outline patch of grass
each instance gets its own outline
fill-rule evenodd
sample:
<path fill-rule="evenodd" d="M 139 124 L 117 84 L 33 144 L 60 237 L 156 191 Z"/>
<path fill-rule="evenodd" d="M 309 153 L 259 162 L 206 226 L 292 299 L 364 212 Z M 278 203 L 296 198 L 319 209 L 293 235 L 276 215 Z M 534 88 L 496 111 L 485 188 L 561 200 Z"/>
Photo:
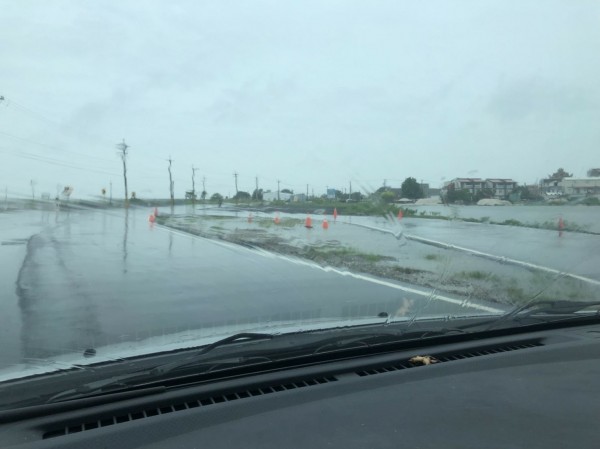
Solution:
<path fill-rule="evenodd" d="M 455 278 L 471 280 L 494 281 L 498 281 L 499 277 L 491 273 L 486 272 L 477 270 L 473 271 L 463 271 L 456 273 Z"/>
<path fill-rule="evenodd" d="M 412 274 L 423 273 L 426 271 L 407 267 L 400 266 L 397 266 L 393 267 L 394 272 L 395 271 L 403 274 L 407 274 L 411 275 Z"/>
<path fill-rule="evenodd" d="M 306 257 L 313 260 L 318 259 L 323 259 L 342 258 L 349 257 L 361 259 L 365 261 L 375 263 L 389 258 L 388 257 L 370 253 L 364 253 L 352 248 L 320 248 L 310 247 L 306 253 Z"/>
<path fill-rule="evenodd" d="M 504 222 L 497 223 L 502 225 L 517 226 L 523 226 L 523 223 L 518 220 L 513 219 L 510 219 L 506 220 L 502 221 Z"/>
<path fill-rule="evenodd" d="M 509 299 L 513 302 L 522 302 L 530 298 L 531 295 L 525 293 L 525 292 L 521 287 L 513 286 L 509 286 L 505 288 L 506 293 Z"/>
<path fill-rule="evenodd" d="M 258 225 L 264 228 L 271 228 L 277 226 L 287 228 L 291 228 L 304 223 L 304 220 L 295 218 L 285 217 L 281 218 L 279 224 L 275 224 L 274 219 L 268 218 L 262 218 L 255 221 Z"/>
<path fill-rule="evenodd" d="M 440 256 L 436 254 L 428 254 L 424 256 L 426 260 L 436 260 L 440 259 Z"/>
<path fill-rule="evenodd" d="M 600 199 L 596 197 L 588 197 L 590 198 L 586 198 L 579 204 L 582 204 L 590 206 L 596 206 L 600 205 Z"/>

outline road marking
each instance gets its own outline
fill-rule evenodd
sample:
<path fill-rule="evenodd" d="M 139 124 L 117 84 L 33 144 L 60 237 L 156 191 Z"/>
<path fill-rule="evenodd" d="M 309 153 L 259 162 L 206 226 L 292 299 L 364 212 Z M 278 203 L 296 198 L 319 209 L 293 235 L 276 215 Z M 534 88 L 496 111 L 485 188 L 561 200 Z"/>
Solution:
<path fill-rule="evenodd" d="M 502 256 L 499 256 L 460 246 L 408 234 L 401 234 L 407 239 L 434 246 L 446 249 L 451 249 L 468 253 L 480 257 L 496 261 L 502 263 L 507 263 L 534 269 L 578 280 L 595 285 L 600 285 L 600 281 L 572 273 L 562 271 L 552 268 Z M 344 222 L 345 224 L 362 227 L 373 230 L 390 234 L 398 237 L 399 233 L 395 233 L 391 230 L 363 224 L 355 224 Z"/>
<path fill-rule="evenodd" d="M 193 238 L 201 238 L 217 245 L 236 250 L 242 249 L 269 258 L 276 258 L 284 260 L 287 262 L 305 266 L 327 272 L 335 273 L 339 275 L 353 278 L 425 297 L 457 305 L 466 305 L 471 308 L 491 313 L 499 314 L 506 312 L 500 309 L 449 297 L 435 294 L 434 292 L 421 290 L 408 287 L 391 282 L 376 278 L 343 270 L 328 266 L 323 267 L 315 263 L 265 250 L 260 248 L 250 248 L 232 243 L 215 240 L 162 225 L 155 225 L 158 229 Z"/>

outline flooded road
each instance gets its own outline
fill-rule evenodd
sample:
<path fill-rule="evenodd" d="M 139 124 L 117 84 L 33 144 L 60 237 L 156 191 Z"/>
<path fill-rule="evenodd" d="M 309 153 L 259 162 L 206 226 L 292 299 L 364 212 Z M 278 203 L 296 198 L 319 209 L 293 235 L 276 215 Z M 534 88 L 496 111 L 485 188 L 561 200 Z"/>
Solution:
<path fill-rule="evenodd" d="M 147 209 L 100 211 L 29 211 L 0 215 L 0 227 L 3 243 L 0 249 L 0 256 L 3 266 L 10 266 L 1 277 L 3 322 L 1 329 L 0 369 L 19 363 L 37 363 L 41 360 L 69 353 L 81 353 L 88 348 L 101 348 L 125 342 L 136 342 L 189 330 L 219 326 L 333 318 L 375 317 L 383 311 L 391 315 L 408 314 L 411 303 L 420 315 L 482 314 L 501 311 L 498 305 L 465 301 L 442 295 L 432 297 L 430 290 L 336 270 L 218 241 L 201 238 L 150 224 Z"/>
<path fill-rule="evenodd" d="M 374 317 L 383 312 L 400 317 L 498 313 L 510 307 L 469 294 L 469 300 L 432 288 L 324 266 L 305 260 L 197 236 L 147 222 L 151 208 L 123 210 L 27 211 L 0 214 L 0 260 L 4 268 L 0 277 L 2 317 L 0 356 L 0 369 L 23 363 L 35 364 L 46 358 L 129 342 L 135 343 L 197 329 L 208 329 L 230 325 L 248 326 L 266 323 Z M 295 225 L 284 227 L 271 226 L 275 214 L 256 214 L 253 223 L 247 220 L 248 211 L 204 210 L 179 209 L 181 220 L 209 229 L 238 230 L 257 235 L 284 236 L 295 245 L 319 248 L 348 245 L 369 257 L 381 256 L 446 277 L 454 270 L 455 275 L 476 277 L 486 270 L 497 279 L 508 279 L 514 269 L 500 263 L 485 261 L 466 252 L 442 250 L 424 241 L 441 242 L 504 257 L 513 258 L 600 281 L 600 236 L 566 232 L 561 238 L 553 231 L 455 221 L 407 218 L 401 221 L 374 217 L 340 217 L 325 231 L 321 226 L 323 217 L 315 216 L 313 230 L 303 227 L 304 216 L 293 216 Z M 585 284 L 596 293 L 598 284 Z M 207 217 L 218 212 L 222 218 Z"/>

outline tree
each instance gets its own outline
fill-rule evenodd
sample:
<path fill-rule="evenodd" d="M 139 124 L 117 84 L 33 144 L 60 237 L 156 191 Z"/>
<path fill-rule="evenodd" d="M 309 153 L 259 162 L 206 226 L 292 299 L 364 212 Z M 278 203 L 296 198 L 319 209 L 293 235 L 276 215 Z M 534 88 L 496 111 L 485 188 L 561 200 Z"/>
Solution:
<path fill-rule="evenodd" d="M 402 197 L 413 199 L 423 198 L 423 193 L 422 189 L 420 185 L 414 177 L 407 177 L 401 186 Z"/>
<path fill-rule="evenodd" d="M 390 203 L 394 201 L 396 197 L 396 195 L 391 191 L 384 191 L 380 196 L 381 200 L 386 203 Z"/>
<path fill-rule="evenodd" d="M 293 191 L 289 189 L 283 189 L 279 192 L 282 193 L 293 194 Z"/>
<path fill-rule="evenodd" d="M 358 202 L 359 201 L 361 201 L 364 197 L 361 192 L 352 192 L 351 196 L 350 194 L 350 199 L 351 199 Z"/>
<path fill-rule="evenodd" d="M 493 198 L 494 194 L 493 190 L 488 188 L 483 188 L 485 189 L 478 190 L 475 194 L 472 201 L 477 202 L 482 199 Z"/>
<path fill-rule="evenodd" d="M 263 189 L 255 189 L 252 194 L 252 199 L 255 200 L 262 201 L 263 199 Z"/>
<path fill-rule="evenodd" d="M 250 199 L 251 197 L 251 196 L 248 192 L 242 191 L 238 191 L 233 198 L 236 200 L 246 199 Z"/>
<path fill-rule="evenodd" d="M 454 185 L 449 185 L 446 196 L 446 203 L 456 203 L 469 204 L 473 202 L 473 195 L 468 189 L 464 189 L 458 190 L 454 188 Z"/>
<path fill-rule="evenodd" d="M 592 168 L 594 169 L 589 169 L 587 172 L 587 176 L 590 177 L 600 177 L 600 168 Z"/>
<path fill-rule="evenodd" d="M 218 193 L 214 193 L 210 198 L 210 201 L 213 202 L 221 202 L 223 201 L 223 197 L 222 195 Z"/>
<path fill-rule="evenodd" d="M 572 173 L 570 173 L 566 172 L 563 168 L 559 168 L 557 171 L 547 177 L 551 179 L 559 180 L 559 181 L 566 177 L 573 177 Z"/>

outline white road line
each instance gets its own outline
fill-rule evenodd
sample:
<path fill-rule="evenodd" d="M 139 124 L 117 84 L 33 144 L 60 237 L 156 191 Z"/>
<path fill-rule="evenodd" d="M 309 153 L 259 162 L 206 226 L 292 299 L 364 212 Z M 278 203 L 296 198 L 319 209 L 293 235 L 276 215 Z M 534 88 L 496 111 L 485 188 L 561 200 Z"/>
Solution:
<path fill-rule="evenodd" d="M 278 258 L 287 262 L 305 266 L 327 272 L 335 273 L 342 276 L 347 276 L 375 284 L 425 297 L 431 297 L 431 299 L 438 300 L 457 305 L 466 305 L 468 307 L 486 312 L 500 314 L 506 311 L 491 307 L 445 296 L 436 294 L 430 291 L 426 291 L 403 286 L 395 283 L 347 271 L 341 270 L 328 266 L 324 267 L 312 262 L 279 254 L 258 248 L 250 248 L 235 244 L 211 239 L 162 225 L 155 225 L 157 228 L 167 232 L 172 232 L 176 234 L 193 238 L 201 238 L 217 245 L 236 250 L 243 249 L 268 258 Z"/>
<path fill-rule="evenodd" d="M 595 285 L 600 285 L 600 281 L 582 276 L 572 273 L 562 271 L 552 268 L 502 256 L 499 256 L 472 249 L 412 235 L 406 234 L 402 234 L 406 239 L 416 241 L 421 243 L 448 249 L 451 249 L 464 252 L 503 263 L 507 263 L 534 269 L 541 271 L 575 279 Z M 354 224 L 345 222 L 345 224 L 362 227 L 377 231 L 391 234 L 395 236 L 397 235 L 391 230 L 363 224 Z"/>

